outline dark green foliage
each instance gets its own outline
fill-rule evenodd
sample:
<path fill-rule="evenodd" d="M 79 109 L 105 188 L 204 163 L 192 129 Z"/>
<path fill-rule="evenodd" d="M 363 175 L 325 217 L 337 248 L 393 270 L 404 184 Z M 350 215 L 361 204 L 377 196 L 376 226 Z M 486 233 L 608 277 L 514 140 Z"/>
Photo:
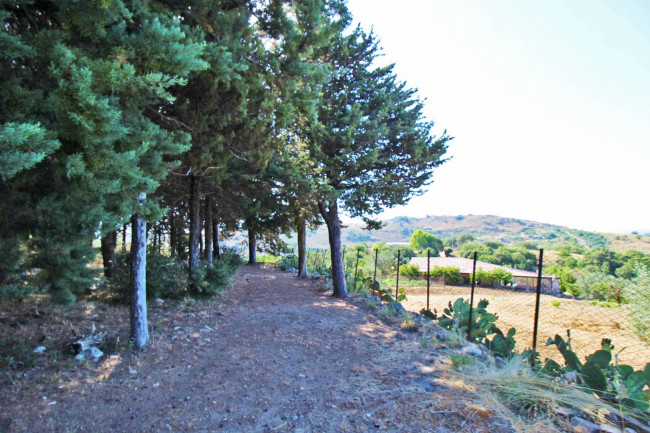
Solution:
<path fill-rule="evenodd" d="M 463 280 L 459 268 L 455 267 L 445 267 L 435 266 L 430 272 L 430 276 L 436 278 L 444 278 L 445 284 L 454 285 L 463 283 Z"/>
<path fill-rule="evenodd" d="M 579 383 L 585 388 L 593 392 L 601 398 L 619 403 L 628 410 L 646 412 L 650 409 L 650 363 L 646 365 L 645 369 L 636 371 L 628 365 L 620 365 L 616 362 L 612 363 L 613 359 L 612 352 L 614 348 L 609 339 L 603 339 L 601 343 L 601 349 L 586 357 L 584 364 L 580 361 L 578 357 L 572 350 L 570 332 L 566 331 L 569 339 L 565 342 L 558 334 L 553 339 L 549 338 L 547 345 L 555 345 L 565 359 L 565 365 L 561 366 L 557 362 L 547 359 L 541 371 L 552 376 L 560 376 L 567 372 L 577 372 Z"/>
<path fill-rule="evenodd" d="M 293 254 L 288 254 L 283 256 L 279 261 L 277 267 L 282 270 L 287 271 L 289 269 L 297 269 L 298 267 L 298 259 L 297 255 Z"/>
<path fill-rule="evenodd" d="M 487 242 L 482 244 L 469 242 L 462 245 L 460 249 L 460 257 L 472 258 L 475 251 L 478 253 L 478 260 L 503 266 L 525 270 L 535 270 L 537 265 L 537 256 L 534 252 L 522 246 L 507 247 L 500 243 L 496 242 Z"/>
<path fill-rule="evenodd" d="M 45 286 L 53 291 L 55 299 L 65 303 L 72 302 L 77 294 L 91 286 L 95 274 L 85 267 L 95 257 L 89 246 L 97 234 L 111 231 L 133 212 L 138 194 L 153 192 L 175 162 L 172 158 L 188 148 L 189 137 L 173 128 L 159 125 L 161 106 L 173 102 L 173 91 L 184 84 L 187 73 L 208 66 L 200 57 L 204 47 L 175 16 L 175 12 L 144 3 L 114 2 L 64 2 L 2 2 L 0 6 L 0 43 L 2 54 L 0 65 L 3 88 L 0 98 L 0 139 L 3 149 L 0 159 L 0 243 L 4 249 L 23 250 L 30 251 L 31 266 L 44 270 L 39 277 Z M 0 275 L 15 272 L 16 265 L 3 263 Z M 156 204 L 152 201 L 144 212 L 149 216 L 157 216 Z"/>

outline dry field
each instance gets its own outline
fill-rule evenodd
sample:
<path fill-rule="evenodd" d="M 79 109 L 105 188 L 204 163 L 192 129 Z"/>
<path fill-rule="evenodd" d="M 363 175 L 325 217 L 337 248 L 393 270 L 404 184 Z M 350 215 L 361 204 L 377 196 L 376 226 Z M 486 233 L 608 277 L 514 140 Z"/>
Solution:
<path fill-rule="evenodd" d="M 603 338 L 611 338 L 620 363 L 642 368 L 650 361 L 650 345 L 643 343 L 628 329 L 625 307 L 617 308 L 610 308 L 592 305 L 585 301 L 558 298 L 542 294 L 540 304 L 537 349 L 542 360 L 548 357 L 561 362 L 562 358 L 555 346 L 546 347 L 545 342 L 558 333 L 566 340 L 567 329 L 571 331 L 573 349 L 581 359 L 600 348 L 600 343 Z M 505 332 L 511 327 L 516 327 L 517 351 L 532 347 L 535 300 L 535 293 L 516 292 L 508 290 L 477 287 L 475 293 L 475 306 L 479 299 L 489 299 L 487 310 L 498 315 L 497 326 Z M 440 315 L 449 302 L 461 297 L 469 299 L 470 287 L 432 286 L 430 292 L 430 309 L 437 309 Z M 417 312 L 426 307 L 426 287 L 406 287 L 408 301 L 403 304 L 407 310 Z M 559 301 L 559 306 L 552 305 L 551 301 Z"/>

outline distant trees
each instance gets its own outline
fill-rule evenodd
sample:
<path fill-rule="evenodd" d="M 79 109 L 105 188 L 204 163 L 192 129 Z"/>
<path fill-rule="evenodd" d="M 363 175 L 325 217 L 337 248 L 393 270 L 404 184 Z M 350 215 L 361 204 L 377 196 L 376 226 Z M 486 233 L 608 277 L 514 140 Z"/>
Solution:
<path fill-rule="evenodd" d="M 462 245 L 460 249 L 460 257 L 471 258 L 476 250 L 478 254 L 478 259 L 486 262 L 524 270 L 532 270 L 536 269 L 537 263 L 537 257 L 535 252 L 520 246 L 508 247 L 498 242 L 475 243 L 469 242 Z"/>
<path fill-rule="evenodd" d="M 411 236 L 409 246 L 416 251 L 423 252 L 427 250 L 431 250 L 431 256 L 436 257 L 440 255 L 440 253 L 444 248 L 442 240 L 431 234 L 419 229 L 416 229 Z"/>

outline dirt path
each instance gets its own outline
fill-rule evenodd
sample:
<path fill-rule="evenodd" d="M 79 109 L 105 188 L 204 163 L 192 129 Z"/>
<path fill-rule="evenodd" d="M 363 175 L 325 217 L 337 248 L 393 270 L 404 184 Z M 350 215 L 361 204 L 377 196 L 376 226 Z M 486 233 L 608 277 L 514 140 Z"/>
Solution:
<path fill-rule="evenodd" d="M 236 277 L 233 289 L 212 301 L 152 305 L 150 319 L 153 332 L 151 346 L 141 353 L 127 352 L 93 364 L 89 361 L 73 373 L 61 373 L 55 378 L 31 372 L 32 380 L 17 381 L 0 392 L 0 432 L 38 432 L 362 432 L 375 430 L 397 432 L 508 432 L 505 423 L 474 403 L 476 396 L 461 383 L 454 382 L 447 377 L 448 361 L 438 355 L 435 348 L 422 349 L 417 334 L 401 331 L 398 326 L 389 324 L 359 301 L 341 301 L 326 295 L 312 281 L 302 281 L 282 272 L 246 266 Z M 126 323 L 126 310 L 109 313 L 121 317 Z"/>

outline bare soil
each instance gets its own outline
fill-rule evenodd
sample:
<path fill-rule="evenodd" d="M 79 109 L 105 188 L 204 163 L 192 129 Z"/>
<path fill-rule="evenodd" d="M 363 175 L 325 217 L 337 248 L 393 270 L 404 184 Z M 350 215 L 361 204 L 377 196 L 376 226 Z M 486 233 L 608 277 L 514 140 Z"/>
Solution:
<path fill-rule="evenodd" d="M 611 339 L 615 347 L 619 363 L 629 365 L 642 370 L 650 360 L 650 346 L 639 339 L 628 326 L 627 316 L 628 312 L 625 306 L 613 308 L 590 304 L 588 301 L 562 298 L 541 294 L 540 303 L 537 348 L 541 359 L 550 358 L 563 363 L 562 357 L 555 346 L 546 346 L 546 341 L 557 334 L 567 340 L 567 330 L 571 331 L 572 348 L 581 359 L 599 349 L 603 338 Z M 505 332 L 513 326 L 516 330 L 517 350 L 523 350 L 532 347 L 536 293 L 516 292 L 511 290 L 477 287 L 475 293 L 475 303 L 482 299 L 487 299 L 489 303 L 487 311 L 498 315 L 497 325 Z M 459 297 L 470 299 L 470 287 L 444 286 L 432 285 L 430 289 L 430 309 L 435 309 L 441 314 L 451 300 L 452 304 Z M 405 289 L 409 300 L 403 304 L 407 310 L 418 312 L 426 307 L 426 287 L 410 287 Z"/>
<path fill-rule="evenodd" d="M 401 331 L 398 320 L 376 314 L 360 299 L 345 301 L 329 297 L 320 281 L 301 280 L 280 271 L 245 266 L 236 277 L 232 289 L 212 300 L 156 303 L 150 305 L 151 344 L 142 351 L 131 350 L 127 345 L 128 308 L 96 302 L 83 302 L 68 310 L 57 309 L 38 299 L 0 307 L 1 370 L 0 387 L 0 432 L 364 432 L 368 431 L 409 432 L 510 432 L 509 424 L 481 405 L 472 388 L 454 378 L 445 348 L 420 346 L 417 332 Z M 98 331 L 107 332 L 106 356 L 97 362 L 75 360 L 67 350 L 72 338 L 70 324 L 86 334 L 94 323 Z M 32 349 L 43 344 L 47 350 L 42 354 L 33 354 Z"/>

